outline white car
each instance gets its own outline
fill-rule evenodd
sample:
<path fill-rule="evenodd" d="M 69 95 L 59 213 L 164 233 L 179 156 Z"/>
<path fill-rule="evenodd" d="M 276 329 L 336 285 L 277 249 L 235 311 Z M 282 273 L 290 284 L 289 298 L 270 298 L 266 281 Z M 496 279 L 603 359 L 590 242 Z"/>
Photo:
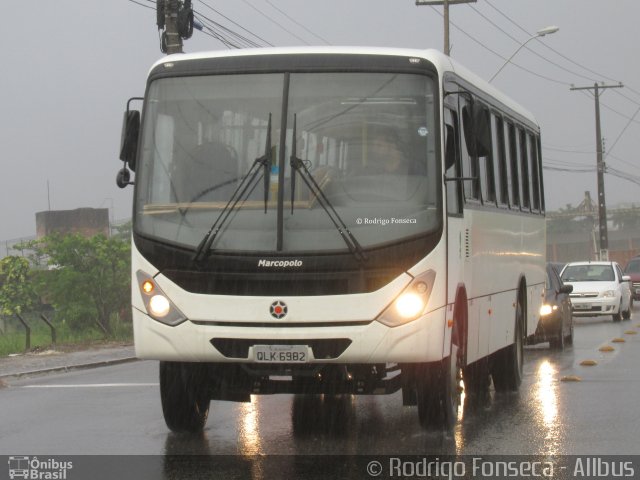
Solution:
<path fill-rule="evenodd" d="M 560 276 L 564 283 L 573 285 L 573 290 L 570 294 L 574 316 L 590 316 L 611 315 L 616 322 L 631 317 L 631 301 L 630 276 L 624 276 L 620 267 L 616 262 L 609 262 L 596 261 L 592 262 L 573 262 L 566 265 L 563 269 Z"/>

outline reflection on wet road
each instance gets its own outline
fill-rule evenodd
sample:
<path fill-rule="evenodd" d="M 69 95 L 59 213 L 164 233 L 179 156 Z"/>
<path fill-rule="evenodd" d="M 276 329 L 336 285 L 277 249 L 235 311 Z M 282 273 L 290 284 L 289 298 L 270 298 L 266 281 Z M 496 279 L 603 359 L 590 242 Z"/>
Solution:
<path fill-rule="evenodd" d="M 425 431 L 419 426 L 415 407 L 403 407 L 400 392 L 390 396 L 354 397 L 258 396 L 249 404 L 234 405 L 229 413 L 229 404 L 214 401 L 203 439 L 218 439 L 217 421 L 231 414 L 235 420 L 234 431 L 224 436 L 224 443 L 210 442 L 205 448 L 209 453 L 228 453 L 235 442 L 235 453 L 243 455 L 282 454 L 286 455 L 339 454 L 374 455 L 405 454 L 575 454 L 596 451 L 600 453 L 636 453 L 637 449 L 630 441 L 636 437 L 625 420 L 609 445 L 594 441 L 594 432 L 613 432 L 623 410 L 634 419 L 630 422 L 638 425 L 630 394 L 632 389 L 638 392 L 640 376 L 635 368 L 640 358 L 640 340 L 623 332 L 636 328 L 634 321 L 617 324 L 609 320 L 578 319 L 575 333 L 575 345 L 562 351 L 551 351 L 546 344 L 526 348 L 525 378 L 519 393 L 499 394 L 491 391 L 488 398 L 473 403 L 464 398 L 457 426 L 452 433 Z M 627 342 L 608 353 L 599 352 L 599 347 L 620 336 L 627 336 Z M 580 361 L 594 358 L 598 364 L 593 367 L 580 366 Z M 612 390 L 624 392 L 612 398 Z"/>
<path fill-rule="evenodd" d="M 453 432 L 425 431 L 420 427 L 416 407 L 402 407 L 401 392 L 387 396 L 254 396 L 252 403 L 213 402 L 204 432 L 197 436 L 170 434 L 162 419 L 157 382 L 157 362 L 143 362 L 17 381 L 0 391 L 1 451 L 10 454 L 41 452 L 53 454 L 126 454 L 153 455 L 156 470 L 163 472 L 158 478 L 205 478 L 205 472 L 217 471 L 215 478 L 364 478 L 358 459 L 388 455 L 484 455 L 507 454 L 547 455 L 578 454 L 638 454 L 637 433 L 640 429 L 637 400 L 640 389 L 640 336 L 628 332 L 640 332 L 639 309 L 632 320 L 619 323 L 593 318 L 577 319 L 574 344 L 563 351 L 550 350 L 547 344 L 526 348 L 523 383 L 519 393 L 496 394 L 492 389 L 486 398 L 474 401 L 465 397 Z M 265 460 L 272 454 L 283 460 L 275 466 Z M 592 360 L 595 366 L 581 366 L 583 360 Z M 613 351 L 599 350 L 609 344 Z M 309 471 L 325 474 L 316 477 Z M 619 337 L 625 342 L 613 343 Z"/>

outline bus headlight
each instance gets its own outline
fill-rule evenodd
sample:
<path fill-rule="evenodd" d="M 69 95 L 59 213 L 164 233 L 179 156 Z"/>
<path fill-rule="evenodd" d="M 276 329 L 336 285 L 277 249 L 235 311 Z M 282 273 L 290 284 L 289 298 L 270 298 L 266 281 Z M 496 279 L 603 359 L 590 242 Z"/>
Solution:
<path fill-rule="evenodd" d="M 147 312 L 151 317 L 160 322 L 171 326 L 175 326 L 185 321 L 186 317 L 182 313 L 173 303 L 157 284 L 151 276 L 142 271 L 138 271 L 136 274 L 141 295 Z"/>
<path fill-rule="evenodd" d="M 166 316 L 170 312 L 171 306 L 169 300 L 163 295 L 155 295 L 149 299 L 149 309 L 150 313 L 157 317 L 161 318 Z"/>
<path fill-rule="evenodd" d="M 414 278 L 411 282 L 382 313 L 378 316 L 376 320 L 388 326 L 393 327 L 407 323 L 416 319 L 424 313 L 435 281 L 436 273 L 430 270 Z"/>
<path fill-rule="evenodd" d="M 413 318 L 423 311 L 425 306 L 422 296 L 413 292 L 407 292 L 400 295 L 395 302 L 395 307 L 398 314 L 403 318 L 408 319 Z"/>

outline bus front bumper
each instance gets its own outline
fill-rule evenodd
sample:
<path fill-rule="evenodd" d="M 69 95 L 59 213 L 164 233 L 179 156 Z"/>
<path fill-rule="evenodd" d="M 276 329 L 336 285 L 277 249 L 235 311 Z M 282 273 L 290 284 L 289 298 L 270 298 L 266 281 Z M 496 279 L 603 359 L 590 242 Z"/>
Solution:
<path fill-rule="evenodd" d="M 261 363 L 256 354 L 258 350 L 291 346 L 297 351 L 308 351 L 304 358 L 307 363 L 367 364 L 388 363 L 413 363 L 438 361 L 450 353 L 442 347 L 449 344 L 450 330 L 444 315 L 447 310 L 443 307 L 427 313 L 415 320 L 396 327 L 389 327 L 375 320 L 360 322 L 334 323 L 327 321 L 315 326 L 311 323 L 292 326 L 269 326 L 235 323 L 226 325 L 222 322 L 187 321 L 172 327 L 156 321 L 138 309 L 133 308 L 133 319 L 136 354 L 139 358 L 172 361 L 224 363 Z"/>

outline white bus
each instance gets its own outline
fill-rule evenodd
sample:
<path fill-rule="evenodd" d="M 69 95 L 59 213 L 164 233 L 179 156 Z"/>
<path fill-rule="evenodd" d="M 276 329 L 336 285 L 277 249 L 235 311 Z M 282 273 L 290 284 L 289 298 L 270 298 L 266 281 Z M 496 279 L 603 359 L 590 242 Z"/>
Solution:
<path fill-rule="evenodd" d="M 539 128 L 532 115 L 472 73 L 438 51 L 367 48 L 284 48 L 165 56 L 151 68 L 141 113 L 127 108 L 120 153 L 125 165 L 117 177 L 120 187 L 130 183 L 130 169 L 135 171 L 132 271 L 132 302 L 136 353 L 140 358 L 160 360 L 160 392 L 167 427 L 176 431 L 200 431 L 206 422 L 210 400 L 251 401 L 251 395 L 284 393 L 323 396 L 390 394 L 401 390 L 403 405 L 416 405 L 421 425 L 448 429 L 455 424 L 463 385 L 466 396 L 482 393 L 492 379 L 496 391 L 517 390 L 522 378 L 523 341 L 535 331 L 545 283 L 545 224 Z"/>

